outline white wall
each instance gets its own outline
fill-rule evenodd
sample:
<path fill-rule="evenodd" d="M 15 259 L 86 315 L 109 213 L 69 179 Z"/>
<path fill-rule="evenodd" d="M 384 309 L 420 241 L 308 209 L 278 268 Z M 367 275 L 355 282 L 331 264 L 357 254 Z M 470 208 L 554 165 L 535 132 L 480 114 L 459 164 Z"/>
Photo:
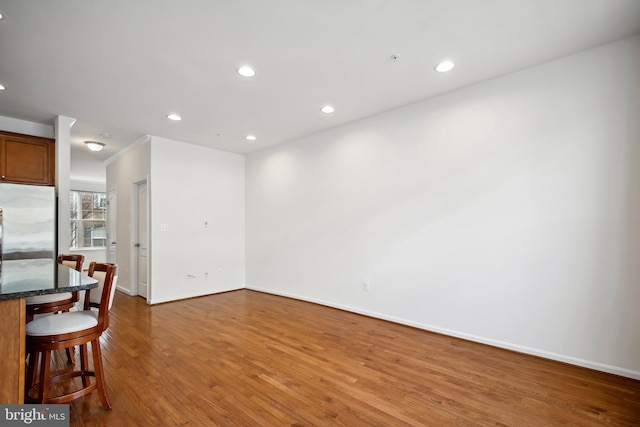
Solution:
<path fill-rule="evenodd" d="M 71 190 L 77 191 L 96 192 L 106 192 L 106 182 L 90 181 L 75 179 L 71 176 L 70 182 L 70 186 Z"/>
<path fill-rule="evenodd" d="M 137 286 L 135 278 L 135 270 L 134 257 L 136 253 L 132 239 L 132 226 L 137 217 L 134 218 L 134 210 L 132 206 L 133 196 L 136 183 L 147 180 L 150 172 L 150 152 L 148 140 L 143 139 L 108 161 L 106 167 L 106 191 L 116 190 L 116 231 L 115 235 L 117 244 L 116 255 L 116 262 L 118 266 L 118 289 L 128 294 L 137 295 Z"/>
<path fill-rule="evenodd" d="M 59 115 L 54 119 L 55 137 L 55 179 L 56 195 L 58 196 L 57 205 L 57 220 L 58 224 L 57 231 L 59 237 L 66 236 L 66 237 L 57 239 L 57 243 L 58 253 L 69 253 L 70 217 L 70 139 L 71 129 L 76 120 L 69 117 Z"/>
<path fill-rule="evenodd" d="M 247 287 L 321 303 L 640 379 L 640 158 L 640 39 L 636 37 L 567 57 L 247 156 Z M 370 292 L 362 291 L 362 280 L 370 282 Z"/>
<path fill-rule="evenodd" d="M 0 130 L 28 135 L 37 136 L 47 138 L 55 138 L 54 124 L 48 125 L 22 120 L 4 116 L 0 116 Z"/>
<path fill-rule="evenodd" d="M 151 289 L 150 302 L 154 303 L 244 288 L 245 284 L 245 236 L 244 157 L 239 155 L 153 136 L 151 140 L 151 266 Z"/>

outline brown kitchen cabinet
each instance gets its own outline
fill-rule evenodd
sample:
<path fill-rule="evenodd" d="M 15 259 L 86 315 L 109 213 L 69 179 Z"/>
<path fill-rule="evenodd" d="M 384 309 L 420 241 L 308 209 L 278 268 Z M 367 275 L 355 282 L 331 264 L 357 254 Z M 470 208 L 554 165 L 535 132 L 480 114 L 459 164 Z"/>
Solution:
<path fill-rule="evenodd" d="M 0 131 L 0 182 L 43 185 L 55 186 L 55 141 L 51 139 Z"/>

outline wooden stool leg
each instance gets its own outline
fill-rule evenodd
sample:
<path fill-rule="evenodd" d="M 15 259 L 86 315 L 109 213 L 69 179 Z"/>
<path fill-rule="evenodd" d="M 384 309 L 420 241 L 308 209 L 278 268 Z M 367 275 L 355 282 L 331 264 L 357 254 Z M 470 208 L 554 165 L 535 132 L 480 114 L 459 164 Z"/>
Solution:
<path fill-rule="evenodd" d="M 84 371 L 88 370 L 88 356 L 87 352 L 88 352 L 87 344 L 86 343 L 79 345 L 80 353 L 80 371 Z M 83 387 L 87 387 L 89 384 L 89 379 L 88 377 L 83 375 L 82 377 L 82 381 Z"/>
<path fill-rule="evenodd" d="M 36 381 L 37 369 L 39 358 L 39 352 L 29 352 L 27 359 L 27 367 L 25 379 L 25 396 L 26 398 L 30 389 L 35 385 Z"/>
<path fill-rule="evenodd" d="M 67 356 L 67 360 L 68 364 L 74 364 L 74 361 L 72 355 L 71 350 L 74 350 L 74 347 L 70 347 L 72 348 L 66 348 L 65 351 Z M 67 309 L 62 312 L 69 312 L 69 310 Z M 77 294 L 73 296 L 76 298 L 77 298 Z"/>
<path fill-rule="evenodd" d="M 67 363 L 70 364 L 74 364 L 74 362 L 73 358 L 71 354 L 71 350 L 73 349 L 73 346 L 70 350 L 70 348 L 67 348 L 65 349 L 67 357 Z"/>
<path fill-rule="evenodd" d="M 41 362 L 39 377 L 38 390 L 38 403 L 46 403 L 47 397 L 48 399 L 49 388 L 50 364 L 51 358 L 51 351 L 47 350 L 42 353 L 40 358 Z"/>
<path fill-rule="evenodd" d="M 98 394 L 104 408 L 106 409 L 110 409 L 112 408 L 107 395 L 106 390 L 104 378 L 104 372 L 103 368 L 101 350 L 100 345 L 99 338 L 91 341 L 92 352 L 93 354 L 94 370 Z"/>

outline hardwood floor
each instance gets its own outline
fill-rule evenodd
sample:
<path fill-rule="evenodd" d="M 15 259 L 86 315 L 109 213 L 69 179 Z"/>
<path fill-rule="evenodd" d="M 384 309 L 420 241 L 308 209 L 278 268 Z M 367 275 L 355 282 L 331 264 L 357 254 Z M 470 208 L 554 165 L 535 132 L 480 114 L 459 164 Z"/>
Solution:
<path fill-rule="evenodd" d="M 109 328 L 103 338 L 103 354 L 109 396 L 114 410 L 103 411 L 96 393 L 71 403 L 71 426 L 219 425 L 224 426 L 489 426 L 640 426 L 640 381 L 611 375 L 428 332 L 309 303 L 246 290 L 227 293 L 148 307 L 141 298 L 117 294 Z M 64 351 L 53 360 L 58 369 L 66 369 Z"/>

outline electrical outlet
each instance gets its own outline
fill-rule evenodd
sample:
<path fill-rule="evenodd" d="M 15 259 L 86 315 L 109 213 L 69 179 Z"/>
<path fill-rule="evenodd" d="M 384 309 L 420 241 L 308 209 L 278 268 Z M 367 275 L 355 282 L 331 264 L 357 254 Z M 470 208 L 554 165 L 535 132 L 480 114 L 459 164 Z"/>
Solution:
<path fill-rule="evenodd" d="M 369 292 L 370 288 L 370 286 L 369 282 L 365 280 L 365 281 L 362 282 L 362 290 L 365 292 Z"/>
<path fill-rule="evenodd" d="M 218 276 L 222 276 L 223 274 L 223 268 L 218 268 L 218 273 L 217 271 Z"/>

